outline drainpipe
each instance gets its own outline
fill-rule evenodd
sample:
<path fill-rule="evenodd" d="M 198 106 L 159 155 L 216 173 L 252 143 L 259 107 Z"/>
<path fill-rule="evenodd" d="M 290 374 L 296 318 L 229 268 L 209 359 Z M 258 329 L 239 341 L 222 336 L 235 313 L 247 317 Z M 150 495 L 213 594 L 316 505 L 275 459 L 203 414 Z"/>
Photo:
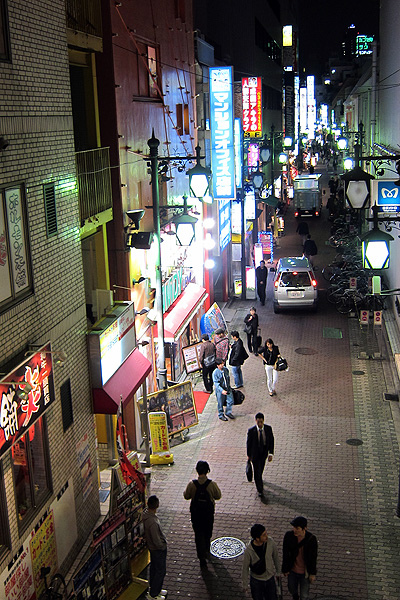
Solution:
<path fill-rule="evenodd" d="M 371 104 L 370 127 L 370 149 L 371 155 L 373 152 L 373 146 L 375 142 L 376 128 L 376 109 L 377 87 L 377 43 L 378 42 L 374 41 L 372 47 L 373 47 L 372 58 L 371 95 Z"/>

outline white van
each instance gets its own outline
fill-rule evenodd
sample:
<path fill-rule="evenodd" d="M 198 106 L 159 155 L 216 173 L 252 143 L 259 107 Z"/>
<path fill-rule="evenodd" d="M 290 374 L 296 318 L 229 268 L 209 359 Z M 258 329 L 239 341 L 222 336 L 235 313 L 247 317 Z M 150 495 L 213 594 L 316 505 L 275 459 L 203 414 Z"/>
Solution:
<path fill-rule="evenodd" d="M 274 299 L 273 304 L 275 313 L 279 313 L 283 309 L 306 307 L 316 310 L 317 306 L 317 284 L 314 272 L 307 258 L 303 257 L 288 257 L 279 259 L 275 271 L 276 273 L 274 283 Z"/>

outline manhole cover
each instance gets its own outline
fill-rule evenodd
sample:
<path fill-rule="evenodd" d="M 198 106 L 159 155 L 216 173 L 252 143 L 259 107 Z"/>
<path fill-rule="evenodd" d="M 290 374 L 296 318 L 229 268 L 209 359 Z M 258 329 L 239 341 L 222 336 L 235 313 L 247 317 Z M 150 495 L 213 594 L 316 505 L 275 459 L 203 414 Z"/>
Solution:
<path fill-rule="evenodd" d="M 295 352 L 302 355 L 312 355 L 317 353 L 317 350 L 310 348 L 305 347 L 303 348 L 299 348 L 295 349 Z"/>
<path fill-rule="evenodd" d="M 245 544 L 240 540 L 236 538 L 230 537 L 222 537 L 212 541 L 210 551 L 212 555 L 218 558 L 224 559 L 228 559 L 235 558 L 243 554 L 245 549 Z"/>
<path fill-rule="evenodd" d="M 351 438 L 347 440 L 346 441 L 347 445 L 358 446 L 363 444 L 363 441 L 359 439 L 355 438 Z"/>
<path fill-rule="evenodd" d="M 343 337 L 342 330 L 335 328 L 328 327 L 324 327 L 323 330 L 323 338 L 328 339 L 326 338 L 335 339 L 342 339 Z"/>
<path fill-rule="evenodd" d="M 389 401 L 399 401 L 399 397 L 398 394 L 384 393 L 384 400 Z"/>
<path fill-rule="evenodd" d="M 366 373 L 363 371 L 359 370 L 356 370 L 352 371 L 352 374 L 355 375 L 363 375 Z"/>

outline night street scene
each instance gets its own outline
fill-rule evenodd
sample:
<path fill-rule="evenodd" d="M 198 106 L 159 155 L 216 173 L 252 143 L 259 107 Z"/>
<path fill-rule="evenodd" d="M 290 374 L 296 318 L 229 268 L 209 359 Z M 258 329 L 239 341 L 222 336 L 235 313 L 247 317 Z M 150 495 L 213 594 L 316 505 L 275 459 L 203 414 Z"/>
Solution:
<path fill-rule="evenodd" d="M 0 0 L 0 600 L 399 600 L 400 596 L 400 62 L 400 3 L 396 0 L 248 0 Z"/>

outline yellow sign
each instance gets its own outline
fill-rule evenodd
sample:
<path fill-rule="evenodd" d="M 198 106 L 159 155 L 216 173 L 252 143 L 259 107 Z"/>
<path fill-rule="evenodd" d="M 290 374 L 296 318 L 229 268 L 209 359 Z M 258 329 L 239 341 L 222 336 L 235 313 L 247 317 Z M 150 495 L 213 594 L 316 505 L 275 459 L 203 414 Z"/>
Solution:
<path fill-rule="evenodd" d="M 152 453 L 155 454 L 156 453 L 169 452 L 169 440 L 166 413 L 162 411 L 160 412 L 149 412 L 148 417 L 149 418 L 150 434 L 152 446 Z"/>
<path fill-rule="evenodd" d="M 50 567 L 49 579 L 57 570 L 57 553 L 53 514 L 51 510 L 30 541 L 30 549 L 34 582 L 36 593 L 38 599 L 44 591 L 44 582 L 40 577 L 41 567 Z"/>

